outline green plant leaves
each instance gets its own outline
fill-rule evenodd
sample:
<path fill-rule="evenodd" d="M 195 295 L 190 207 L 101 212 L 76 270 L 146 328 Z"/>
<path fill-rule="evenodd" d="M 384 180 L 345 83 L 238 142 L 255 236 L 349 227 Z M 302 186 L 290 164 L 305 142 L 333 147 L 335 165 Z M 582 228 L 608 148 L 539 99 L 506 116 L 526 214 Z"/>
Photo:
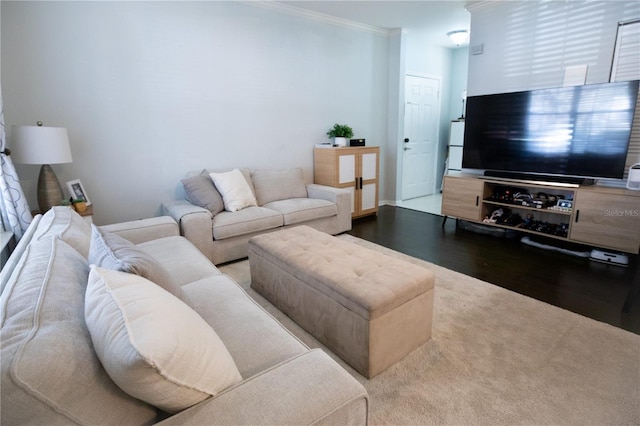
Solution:
<path fill-rule="evenodd" d="M 328 131 L 327 134 L 329 138 L 342 137 L 349 138 L 353 137 L 353 132 L 352 128 L 345 124 L 340 125 L 336 123 L 333 128 Z"/>

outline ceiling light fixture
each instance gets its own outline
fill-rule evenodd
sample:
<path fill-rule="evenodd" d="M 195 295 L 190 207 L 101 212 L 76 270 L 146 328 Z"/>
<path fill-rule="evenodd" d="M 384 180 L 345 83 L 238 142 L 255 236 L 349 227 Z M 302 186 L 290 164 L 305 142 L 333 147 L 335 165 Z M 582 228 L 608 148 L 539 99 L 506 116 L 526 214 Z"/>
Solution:
<path fill-rule="evenodd" d="M 469 31 L 467 30 L 455 30 L 448 32 L 447 35 L 456 46 L 460 46 L 462 44 L 468 39 L 469 35 Z"/>

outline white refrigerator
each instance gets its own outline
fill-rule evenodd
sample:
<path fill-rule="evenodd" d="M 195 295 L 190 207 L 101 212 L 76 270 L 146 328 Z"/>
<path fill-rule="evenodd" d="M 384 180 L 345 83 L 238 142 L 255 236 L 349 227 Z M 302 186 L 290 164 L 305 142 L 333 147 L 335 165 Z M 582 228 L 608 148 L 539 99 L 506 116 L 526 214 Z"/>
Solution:
<path fill-rule="evenodd" d="M 462 171 L 462 156 L 464 141 L 464 129 L 465 123 L 463 119 L 461 120 L 452 120 L 450 127 L 450 135 L 448 148 L 447 169 L 447 174 L 453 171 Z"/>

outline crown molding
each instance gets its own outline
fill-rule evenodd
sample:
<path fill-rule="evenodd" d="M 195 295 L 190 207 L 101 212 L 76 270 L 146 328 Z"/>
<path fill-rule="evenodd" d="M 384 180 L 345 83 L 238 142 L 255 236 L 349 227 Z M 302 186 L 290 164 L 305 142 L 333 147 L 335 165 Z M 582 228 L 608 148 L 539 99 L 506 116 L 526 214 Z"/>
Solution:
<path fill-rule="evenodd" d="M 350 29 L 370 32 L 379 35 L 386 36 L 395 35 L 400 29 L 389 29 L 360 23 L 353 21 L 298 7 L 283 4 L 277 1 L 267 0 L 242 0 L 241 3 L 277 12 L 299 17 L 306 19 Z"/>
<path fill-rule="evenodd" d="M 477 10 L 486 9 L 498 6 L 504 3 L 504 1 L 488 0 L 469 0 L 465 2 L 465 9 L 469 12 Z"/>

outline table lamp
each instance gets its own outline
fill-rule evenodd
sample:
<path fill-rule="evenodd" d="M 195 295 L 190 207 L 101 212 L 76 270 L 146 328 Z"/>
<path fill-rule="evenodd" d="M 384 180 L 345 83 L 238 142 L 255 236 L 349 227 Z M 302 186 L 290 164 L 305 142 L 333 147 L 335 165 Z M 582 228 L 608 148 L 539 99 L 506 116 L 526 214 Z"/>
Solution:
<path fill-rule="evenodd" d="M 48 127 L 43 127 L 42 122 L 38 122 L 36 126 L 12 126 L 12 158 L 14 162 L 25 164 L 42 164 L 39 174 L 37 192 L 38 205 L 41 213 L 45 213 L 53 206 L 60 205 L 64 198 L 62 188 L 50 164 L 70 163 L 72 159 L 67 132 L 66 128 Z"/>

